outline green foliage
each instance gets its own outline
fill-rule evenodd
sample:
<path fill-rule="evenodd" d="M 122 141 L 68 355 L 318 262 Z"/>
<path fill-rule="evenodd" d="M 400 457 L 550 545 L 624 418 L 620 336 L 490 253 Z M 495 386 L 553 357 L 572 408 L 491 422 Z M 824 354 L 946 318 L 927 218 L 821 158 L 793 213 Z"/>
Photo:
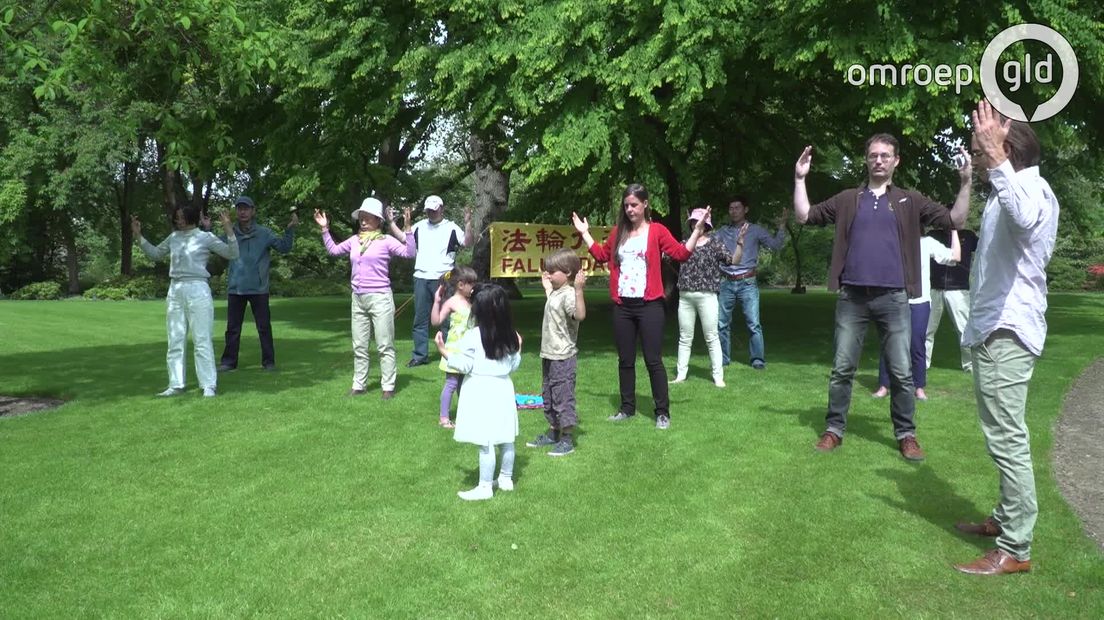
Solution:
<path fill-rule="evenodd" d="M 22 287 L 11 294 L 10 298 L 13 300 L 55 300 L 63 298 L 63 289 L 61 284 L 51 281 L 46 281 L 32 283 Z"/>
<path fill-rule="evenodd" d="M 349 295 L 349 285 L 347 279 L 343 280 L 315 278 L 298 278 L 290 280 L 274 279 L 270 282 L 270 293 L 275 296 L 284 297 L 314 297 L 340 295 Z"/>
<path fill-rule="evenodd" d="M 1104 238 L 1087 239 L 1075 236 L 1058 235 L 1054 254 L 1047 268 L 1048 287 L 1054 290 L 1080 290 L 1088 288 L 1099 288 L 1100 280 L 1089 271 L 1092 267 L 1104 262 Z"/>
<path fill-rule="evenodd" d="M 119 300 L 123 299 L 138 300 L 164 298 L 168 290 L 168 278 L 151 275 L 144 275 L 135 277 L 117 276 L 104 281 L 84 293 L 84 297 L 90 299 Z"/>

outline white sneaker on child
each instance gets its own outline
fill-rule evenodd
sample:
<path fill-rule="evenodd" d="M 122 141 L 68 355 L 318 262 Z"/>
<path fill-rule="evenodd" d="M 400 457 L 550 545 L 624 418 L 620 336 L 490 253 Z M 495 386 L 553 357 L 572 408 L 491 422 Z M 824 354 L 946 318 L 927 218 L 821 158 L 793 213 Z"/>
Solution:
<path fill-rule="evenodd" d="M 686 381 L 686 376 L 684 375 L 678 375 L 673 379 L 668 382 L 671 384 L 675 384 L 682 383 Z"/>
<path fill-rule="evenodd" d="M 496 483 L 498 487 L 501 491 L 510 491 L 514 490 L 514 484 L 511 477 L 505 477 L 500 475 L 497 480 Z"/>
<path fill-rule="evenodd" d="M 481 483 L 474 488 L 467 491 L 459 491 L 457 494 L 460 498 L 466 501 L 474 501 L 490 499 L 493 495 L 492 485 Z"/>
<path fill-rule="evenodd" d="M 212 387 L 203 388 L 203 397 L 216 397 L 216 388 Z"/>
<path fill-rule="evenodd" d="M 716 387 L 721 388 L 727 387 L 726 386 L 726 384 L 723 379 L 714 379 L 714 383 Z"/>

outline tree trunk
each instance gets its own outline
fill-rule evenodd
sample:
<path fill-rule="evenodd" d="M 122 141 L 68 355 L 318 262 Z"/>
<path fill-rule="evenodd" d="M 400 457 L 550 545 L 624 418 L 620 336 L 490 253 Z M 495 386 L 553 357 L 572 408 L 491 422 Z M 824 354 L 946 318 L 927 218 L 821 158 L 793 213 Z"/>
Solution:
<path fill-rule="evenodd" d="M 791 293 L 796 294 L 802 294 L 806 293 L 806 289 L 803 284 L 801 252 L 799 243 L 801 235 L 805 229 L 804 226 L 792 226 L 788 224 L 786 225 L 794 251 L 795 259 L 795 287 L 791 289 Z"/>
<path fill-rule="evenodd" d="M 66 265 L 68 280 L 68 295 L 79 295 L 81 291 L 79 279 L 79 261 L 78 252 L 75 235 L 71 221 L 65 221 L 61 224 L 66 254 Z"/>
<path fill-rule="evenodd" d="M 162 205 L 164 214 L 168 221 L 172 231 L 174 227 L 174 215 L 177 209 L 176 176 L 176 171 L 170 168 L 165 160 L 166 152 L 166 147 L 159 142 L 156 147 L 157 151 L 158 168 L 161 172 L 162 182 L 162 197 L 163 201 Z"/>
<path fill-rule="evenodd" d="M 506 211 L 509 205 L 509 173 L 503 169 L 507 155 L 494 139 L 500 134 L 492 128 L 489 136 L 482 136 L 473 131 L 469 138 L 469 144 L 474 162 L 474 186 L 475 205 L 473 211 L 473 233 L 477 235 L 473 250 L 472 266 L 481 279 L 489 279 L 490 275 L 491 240 L 489 235 L 479 234 Z M 499 278 L 495 281 L 503 286 L 514 300 L 522 297 L 514 278 Z"/>
<path fill-rule="evenodd" d="M 131 224 L 131 214 L 130 205 L 133 189 L 134 177 L 137 164 L 133 162 L 125 162 L 123 166 L 123 184 L 120 192 L 117 188 L 117 203 L 119 219 L 121 244 L 120 251 L 120 274 L 127 276 L 133 276 L 133 234 Z"/>

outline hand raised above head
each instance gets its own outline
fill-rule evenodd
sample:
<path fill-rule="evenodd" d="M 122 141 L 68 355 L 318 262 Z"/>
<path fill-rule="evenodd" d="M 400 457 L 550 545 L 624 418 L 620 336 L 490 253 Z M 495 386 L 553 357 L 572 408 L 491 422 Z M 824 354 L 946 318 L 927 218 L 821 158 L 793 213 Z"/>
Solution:
<path fill-rule="evenodd" d="M 803 180 L 808 174 L 811 168 L 812 154 L 813 147 L 810 145 L 804 148 L 795 165 L 795 180 Z"/>
<path fill-rule="evenodd" d="M 994 167 L 1005 160 L 1004 145 L 1011 126 L 1011 119 L 1005 117 L 993 108 L 989 102 L 983 99 L 972 114 L 972 119 L 974 127 L 973 135 L 977 146 L 987 154 L 991 160 L 990 165 Z"/>
<path fill-rule="evenodd" d="M 572 212 L 572 222 L 578 233 L 584 233 L 588 232 L 589 228 L 589 223 L 586 217 L 581 218 L 574 212 Z"/>
<path fill-rule="evenodd" d="M 328 217 L 325 212 L 315 209 L 314 212 L 314 219 L 317 224 L 322 228 L 328 228 Z"/>

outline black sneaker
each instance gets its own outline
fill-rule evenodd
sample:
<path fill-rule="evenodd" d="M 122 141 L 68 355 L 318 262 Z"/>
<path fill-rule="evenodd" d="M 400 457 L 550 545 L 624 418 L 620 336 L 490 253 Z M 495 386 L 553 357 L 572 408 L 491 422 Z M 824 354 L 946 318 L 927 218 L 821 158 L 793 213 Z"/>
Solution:
<path fill-rule="evenodd" d="M 412 359 L 405 365 L 409 368 L 412 368 L 423 365 L 427 365 L 429 363 L 429 359 L 422 359 L 420 360 L 416 359 Z"/>
<path fill-rule="evenodd" d="M 563 456 L 572 453 L 574 450 L 574 445 L 571 438 L 566 436 L 556 443 L 552 450 L 548 451 L 548 455 L 554 457 Z"/>
<path fill-rule="evenodd" d="M 549 446 L 558 444 L 557 442 L 553 437 L 546 433 L 542 433 L 533 440 L 526 443 L 526 447 L 536 448 Z"/>
<path fill-rule="evenodd" d="M 226 363 L 221 363 L 217 368 L 217 372 L 231 372 L 236 370 L 236 366 L 233 366 Z"/>

